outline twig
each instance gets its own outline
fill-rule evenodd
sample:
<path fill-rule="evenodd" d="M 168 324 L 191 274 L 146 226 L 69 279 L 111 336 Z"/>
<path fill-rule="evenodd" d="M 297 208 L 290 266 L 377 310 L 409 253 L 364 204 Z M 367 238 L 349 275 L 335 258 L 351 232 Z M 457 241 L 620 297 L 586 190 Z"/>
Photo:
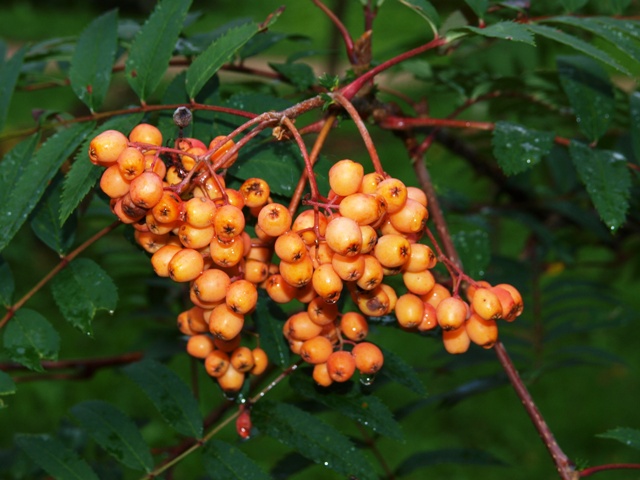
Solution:
<path fill-rule="evenodd" d="M 604 465 L 596 466 L 584 469 L 579 472 L 579 477 L 581 478 L 590 476 L 593 474 L 603 471 L 618 469 L 640 469 L 640 464 L 608 464 Z"/>
<path fill-rule="evenodd" d="M 357 60 L 357 59 L 354 53 L 354 43 L 347 29 L 340 19 L 328 8 L 319 0 L 312 0 L 314 4 L 318 7 L 323 11 L 331 21 L 342 36 L 343 40 L 350 63 L 354 64 Z"/>

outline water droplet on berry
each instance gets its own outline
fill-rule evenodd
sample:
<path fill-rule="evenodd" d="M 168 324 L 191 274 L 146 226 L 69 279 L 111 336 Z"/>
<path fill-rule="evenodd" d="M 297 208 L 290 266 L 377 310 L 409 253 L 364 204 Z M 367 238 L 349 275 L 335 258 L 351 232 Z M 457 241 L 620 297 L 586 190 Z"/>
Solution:
<path fill-rule="evenodd" d="M 223 394 L 226 400 L 231 401 L 235 401 L 238 397 L 238 392 L 228 391 L 223 391 Z"/>
<path fill-rule="evenodd" d="M 360 376 L 360 383 L 366 386 L 368 386 L 372 385 L 375 380 L 375 374 L 364 374 Z"/>

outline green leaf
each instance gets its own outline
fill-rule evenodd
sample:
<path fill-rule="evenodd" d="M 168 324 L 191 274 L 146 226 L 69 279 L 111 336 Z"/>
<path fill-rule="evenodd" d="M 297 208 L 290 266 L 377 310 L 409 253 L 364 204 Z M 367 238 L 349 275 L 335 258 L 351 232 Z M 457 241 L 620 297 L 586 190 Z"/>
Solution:
<path fill-rule="evenodd" d="M 399 383 L 421 396 L 426 396 L 427 392 L 422 381 L 412 366 L 399 356 L 393 352 L 381 347 L 384 357 L 384 366 L 379 373 L 385 376 L 390 380 Z"/>
<path fill-rule="evenodd" d="M 203 461 L 207 474 L 212 478 L 218 480 L 242 480 L 246 479 L 257 480 L 267 480 L 271 478 L 252 460 L 242 451 L 228 443 L 214 439 L 206 443 L 203 453 Z"/>
<path fill-rule="evenodd" d="M 564 8 L 567 12 L 574 12 L 581 8 L 588 3 L 589 0 L 560 0 L 560 2 Z"/>
<path fill-rule="evenodd" d="M 630 135 L 633 151 L 636 161 L 640 161 L 640 92 L 633 92 L 629 98 L 630 122 Z"/>
<path fill-rule="evenodd" d="M 12 97 L 22 66 L 25 54 L 27 51 L 28 47 L 24 46 L 14 53 L 10 59 L 5 60 L 7 46 L 5 42 L 0 39 L 0 132 L 4 127 L 8 113 Z"/>
<path fill-rule="evenodd" d="M 12 378 L 5 372 L 0 370 L 0 396 L 10 395 L 15 393 L 16 389 L 16 386 Z M 1 406 L 1 399 L 0 404 Z"/>
<path fill-rule="evenodd" d="M 602 438 L 614 439 L 626 445 L 636 449 L 640 449 L 640 430 L 626 427 L 619 427 L 595 436 Z"/>
<path fill-rule="evenodd" d="M 186 88 L 189 96 L 192 100 L 210 78 L 226 63 L 230 60 L 237 51 L 252 37 L 258 32 L 258 25 L 254 23 L 248 23 L 229 30 L 208 47 L 204 52 L 197 57 L 188 69 L 186 75 Z"/>
<path fill-rule="evenodd" d="M 631 0 L 608 0 L 604 2 L 600 2 L 604 8 L 604 11 L 613 15 L 618 15 L 622 14 L 627 7 L 631 4 Z"/>
<path fill-rule="evenodd" d="M 610 57 L 609 55 L 598 48 L 578 38 L 567 34 L 559 30 L 543 25 L 527 25 L 527 28 L 534 33 L 571 47 L 591 57 L 616 69 L 625 74 L 630 75 L 630 72 L 624 67 Z"/>
<path fill-rule="evenodd" d="M 554 136 L 553 132 L 543 132 L 529 129 L 514 123 L 500 121 L 495 124 L 492 141 L 494 154 L 502 170 L 508 175 L 514 175 L 525 171 L 540 162 L 541 158 L 547 155 L 553 146 Z"/>
<path fill-rule="evenodd" d="M 308 64 L 300 63 L 274 63 L 270 62 L 269 65 L 275 71 L 282 75 L 301 91 L 307 90 L 316 83 L 316 77 L 312 68 Z"/>
<path fill-rule="evenodd" d="M 428 22 L 435 36 L 437 34 L 438 28 L 440 25 L 440 18 L 437 11 L 429 1 L 425 0 L 397 0 L 402 4 L 410 8 L 417 13 Z"/>
<path fill-rule="evenodd" d="M 12 272 L 9 265 L 6 262 L 2 256 L 0 256 L 0 302 L 3 306 L 7 307 L 12 304 L 13 297 L 15 289 L 15 284 Z"/>
<path fill-rule="evenodd" d="M 611 231 L 615 231 L 624 223 L 629 205 L 629 200 L 631 184 L 631 178 L 626 159 L 618 152 L 592 149 L 580 142 L 572 141 L 569 147 L 570 154 L 579 176 L 584 184 L 601 218 Z"/>
<path fill-rule="evenodd" d="M 72 414 L 95 441 L 119 462 L 135 470 L 140 470 L 148 472 L 152 471 L 154 464 L 150 451 L 134 422 L 115 407 L 103 401 L 97 400 L 89 400 L 76 405 L 70 410 Z"/>
<path fill-rule="evenodd" d="M 72 165 L 65 178 L 59 212 L 59 216 L 60 222 L 65 222 L 67 219 L 94 186 L 104 171 L 104 168 L 93 164 L 88 160 L 88 151 L 91 140 L 100 133 L 111 129 L 121 131 L 127 135 L 143 118 L 143 113 L 136 113 L 134 114 L 118 116 L 110 119 L 95 129 L 80 147 Z"/>
<path fill-rule="evenodd" d="M 72 59 L 69 71 L 69 78 L 72 89 L 81 101 L 86 104 L 92 112 L 100 107 L 107 93 L 111 77 L 111 71 L 115 58 L 117 46 L 117 10 L 111 10 L 95 19 L 87 26 L 78 39 Z"/>
<path fill-rule="evenodd" d="M 468 26 L 463 28 L 483 36 L 506 40 L 522 42 L 530 45 L 535 46 L 534 36 L 529 31 L 527 26 L 523 24 L 510 21 L 505 21 L 496 23 L 484 28 Z"/>
<path fill-rule="evenodd" d="M 63 177 L 59 174 L 54 179 L 45 192 L 44 196 L 34 210 L 30 224 L 33 231 L 40 240 L 57 253 L 61 255 L 67 252 L 72 245 L 75 239 L 75 233 L 77 225 L 77 217 L 71 217 L 62 225 L 59 219 L 59 215 L 63 182 Z"/>
<path fill-rule="evenodd" d="M 489 0 L 465 0 L 465 2 L 473 11 L 480 19 L 484 18 L 488 8 L 489 4 Z"/>
<path fill-rule="evenodd" d="M 162 364 L 153 360 L 144 360 L 129 365 L 122 369 L 127 376 L 143 390 L 153 403 L 163 417 L 176 431 L 190 437 L 201 438 L 203 430 L 203 422 L 197 402 L 187 385 L 171 370 Z"/>
<path fill-rule="evenodd" d="M 35 463 L 57 480 L 98 480 L 97 476 L 87 463 L 74 452 L 70 450 L 66 447 L 57 439 L 42 435 L 32 435 L 20 434 L 15 436 L 14 441 L 17 446 Z"/>
<path fill-rule="evenodd" d="M 396 468 L 395 475 L 400 477 L 408 475 L 417 469 L 444 464 L 467 465 L 498 466 L 505 466 L 505 463 L 489 453 L 481 450 L 465 448 L 446 449 L 417 452 L 406 459 Z"/>
<path fill-rule="evenodd" d="M 126 79 L 143 103 L 155 91 L 167 69 L 179 35 L 182 29 L 185 18 L 191 4 L 191 0 L 160 0 L 156 5 L 154 10 L 134 39 L 125 66 Z"/>
<path fill-rule="evenodd" d="M 76 149 L 94 127 L 94 123 L 90 122 L 85 124 L 81 123 L 76 124 L 50 137 L 47 141 L 34 156 L 30 157 L 36 137 L 31 137 L 28 143 L 23 142 L 13 149 L 9 156 L 16 154 L 11 159 L 9 165 L 3 165 L 3 170 L 11 166 L 19 166 L 15 170 L 0 174 L 0 198 L 5 201 L 0 202 L 0 221 L 3 227 L 0 233 L 0 252 L 4 249 L 17 232 L 42 196 L 50 180 L 54 177 L 60 166 Z"/>
<path fill-rule="evenodd" d="M 403 440 L 403 434 L 399 424 L 397 423 L 388 407 L 377 397 L 373 395 L 364 395 L 355 388 L 351 388 L 350 392 L 334 392 L 329 389 L 317 388 L 312 378 L 304 372 L 300 372 L 290 377 L 290 385 L 295 392 L 320 403 L 370 428 L 380 435 L 398 440 Z"/>
<path fill-rule="evenodd" d="M 483 277 L 490 262 L 491 253 L 489 235 L 486 230 L 474 228 L 473 230 L 465 229 L 452 234 L 452 240 L 460 256 L 465 273 L 473 278 Z"/>
<path fill-rule="evenodd" d="M 58 355 L 60 339 L 58 333 L 48 321 L 37 312 L 26 308 L 21 308 L 9 322 L 4 329 L 3 344 L 11 360 L 23 364 L 28 368 L 40 372 L 44 371 L 40 363 L 41 360 L 56 360 Z"/>
<path fill-rule="evenodd" d="M 251 415 L 253 424 L 262 432 L 272 437 L 317 463 L 325 466 L 343 475 L 353 475 L 360 480 L 373 479 L 377 478 L 372 467 L 362 453 L 346 437 L 331 426 L 325 423 L 318 418 L 291 405 L 262 400 L 253 406 Z"/>
<path fill-rule="evenodd" d="M 98 310 L 112 311 L 116 308 L 118 297 L 116 286 L 106 272 L 94 261 L 86 258 L 80 258 L 73 261 L 63 270 L 51 280 L 51 289 L 55 300 L 66 320 L 84 333 L 91 335 L 92 331 L 91 323 Z"/>
<path fill-rule="evenodd" d="M 259 297 L 256 309 L 252 316 L 258 332 L 260 336 L 260 344 L 267 354 L 270 361 L 282 368 L 288 367 L 290 363 L 290 350 L 282 332 L 282 327 L 287 316 L 278 305 L 270 299 L 263 289 L 259 289 Z"/>

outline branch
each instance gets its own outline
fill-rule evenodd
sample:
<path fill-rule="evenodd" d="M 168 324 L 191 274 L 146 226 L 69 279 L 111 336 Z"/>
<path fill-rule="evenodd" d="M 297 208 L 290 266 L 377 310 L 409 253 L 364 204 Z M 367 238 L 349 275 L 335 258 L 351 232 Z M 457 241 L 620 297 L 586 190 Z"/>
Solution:
<path fill-rule="evenodd" d="M 329 18 L 341 35 L 343 39 L 348 57 L 351 64 L 357 63 L 357 59 L 354 53 L 354 43 L 346 27 L 336 15 L 327 7 L 319 0 L 312 0 L 315 5 L 323 11 Z"/>
<path fill-rule="evenodd" d="M 593 474 L 603 471 L 618 469 L 640 469 L 640 464 L 608 464 L 587 468 L 579 472 L 579 478 L 587 477 Z"/>

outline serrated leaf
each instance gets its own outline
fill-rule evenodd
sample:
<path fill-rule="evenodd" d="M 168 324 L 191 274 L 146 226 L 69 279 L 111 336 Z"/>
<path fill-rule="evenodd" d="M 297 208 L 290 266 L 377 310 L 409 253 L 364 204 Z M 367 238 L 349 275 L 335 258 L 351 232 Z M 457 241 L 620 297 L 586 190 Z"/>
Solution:
<path fill-rule="evenodd" d="M 12 378 L 8 374 L 1 370 L 0 371 L 0 395 L 7 395 L 14 394 L 16 390 L 16 386 Z"/>
<path fill-rule="evenodd" d="M 381 347 L 384 358 L 384 366 L 379 373 L 392 381 L 399 383 L 421 396 L 426 396 L 427 392 L 423 383 L 412 366 L 399 356 L 393 352 Z"/>
<path fill-rule="evenodd" d="M 16 157 L 11 159 L 13 164 L 20 164 L 16 171 L 0 175 L 0 196 L 4 201 L 0 203 L 0 221 L 3 227 L 0 233 L 0 252 L 4 249 L 25 221 L 43 194 L 49 182 L 54 176 L 63 162 L 69 157 L 82 142 L 94 127 L 93 121 L 85 124 L 81 123 L 76 124 L 50 137 L 44 145 L 32 157 L 28 157 L 34 145 L 22 143 L 12 151 L 11 155 L 20 147 Z M 4 170 L 9 165 L 3 165 Z"/>
<path fill-rule="evenodd" d="M 6 262 L 2 256 L 0 256 L 0 302 L 3 306 L 7 307 L 12 304 L 13 297 L 15 289 L 15 284 L 13 275 L 9 265 Z"/>
<path fill-rule="evenodd" d="M 506 464 L 493 455 L 488 452 L 481 450 L 465 448 L 453 448 L 451 449 L 446 449 L 417 452 L 406 459 L 396 468 L 395 475 L 400 477 L 407 475 L 418 469 L 443 464 L 496 466 L 505 466 Z"/>
<path fill-rule="evenodd" d="M 290 349 L 283 335 L 282 328 L 287 315 L 266 294 L 262 289 L 260 289 L 258 303 L 255 311 L 252 315 L 257 331 L 260 336 L 260 344 L 267 354 L 270 361 L 282 368 L 288 367 L 290 363 Z"/>
<path fill-rule="evenodd" d="M 65 447 L 59 440 L 48 436 L 19 434 L 15 436 L 14 441 L 17 446 L 35 463 L 57 480 L 98 480 L 97 476 L 87 463 L 74 452 Z"/>
<path fill-rule="evenodd" d="M 253 37 L 243 46 L 239 52 L 239 56 L 243 60 L 259 54 L 270 48 L 280 42 L 288 39 L 301 41 L 308 38 L 301 35 L 295 35 L 267 30 L 259 35 Z"/>
<path fill-rule="evenodd" d="M 465 0 L 465 2 L 473 11 L 480 19 L 484 18 L 488 8 L 489 4 L 489 0 Z"/>
<path fill-rule="evenodd" d="M 133 421 L 115 407 L 103 401 L 97 400 L 89 400 L 76 405 L 70 409 L 71 413 L 92 438 L 107 452 L 119 462 L 135 470 L 150 472 L 154 465 L 150 450 Z"/>
<path fill-rule="evenodd" d="M 206 443 L 203 453 L 203 461 L 207 474 L 212 478 L 218 480 L 242 480 L 246 479 L 257 480 L 267 480 L 271 478 L 261 468 L 242 451 L 228 443 L 214 439 Z"/>
<path fill-rule="evenodd" d="M 4 127 L 8 113 L 10 104 L 17 80 L 19 76 L 26 52 L 28 48 L 25 46 L 16 51 L 10 59 L 5 60 L 5 55 L 7 50 L 6 43 L 0 40 L 0 132 Z"/>
<path fill-rule="evenodd" d="M 127 135 L 134 126 L 141 122 L 144 113 L 136 113 L 128 115 L 118 116 L 110 119 L 95 129 L 80 147 L 72 165 L 65 178 L 59 211 L 59 216 L 60 222 L 65 222 L 67 219 L 93 187 L 104 171 L 104 168 L 98 166 L 91 163 L 88 159 L 88 151 L 91 140 L 96 136 L 104 131 L 112 129 L 120 131 Z"/>
<path fill-rule="evenodd" d="M 344 475 L 354 475 L 360 480 L 373 479 L 377 478 L 372 467 L 362 453 L 346 437 L 331 426 L 325 423 L 318 418 L 291 405 L 262 400 L 253 407 L 251 415 L 253 424 L 263 433 L 272 437 L 317 463 Z"/>
<path fill-rule="evenodd" d="M 77 225 L 77 217 L 68 218 L 66 222 L 62 225 L 59 219 L 59 215 L 63 183 L 63 177 L 59 174 L 54 179 L 45 192 L 41 200 L 33 211 L 30 223 L 31 228 L 38 238 L 50 248 L 60 255 L 66 253 L 71 247 L 75 238 L 75 232 Z"/>
<path fill-rule="evenodd" d="M 81 33 L 76 44 L 69 71 L 69 78 L 72 89 L 81 101 L 86 104 L 92 112 L 101 106 L 109 87 L 112 67 L 115 60 L 117 45 L 117 10 L 112 10 L 93 20 Z"/>
<path fill-rule="evenodd" d="M 300 63 L 274 63 L 270 62 L 269 66 L 278 73 L 282 75 L 301 91 L 307 90 L 316 83 L 316 77 L 312 69 L 308 64 Z"/>
<path fill-rule="evenodd" d="M 314 465 L 313 461 L 310 460 L 299 453 L 294 451 L 287 454 L 279 459 L 273 466 L 269 472 L 274 479 L 279 480 L 288 480 L 294 475 Z"/>
<path fill-rule="evenodd" d="M 564 8 L 567 12 L 574 12 L 579 9 L 583 7 L 590 0 L 560 0 L 560 2 Z"/>
<path fill-rule="evenodd" d="M 183 27 L 184 21 L 191 4 L 191 0 L 160 0 L 156 5 L 152 13 L 133 40 L 125 66 L 126 79 L 143 103 L 155 91 L 167 69 L 179 35 Z"/>
<path fill-rule="evenodd" d="M 473 278 L 483 277 L 489 264 L 491 255 L 490 247 L 489 236 L 486 230 L 478 229 L 471 230 L 467 229 L 452 234 L 452 240 L 459 254 L 465 273 Z"/>
<path fill-rule="evenodd" d="M 553 146 L 554 136 L 553 132 L 543 132 L 530 129 L 513 123 L 500 121 L 496 123 L 492 138 L 493 152 L 502 170 L 508 175 L 514 175 L 525 171 L 540 162 L 541 158 L 547 155 Z"/>
<path fill-rule="evenodd" d="M 55 300 L 66 320 L 84 333 L 91 335 L 92 331 L 91 323 L 98 310 L 114 311 L 116 307 L 118 299 L 117 289 L 113 281 L 103 269 L 92 260 L 85 258 L 80 258 L 73 261 L 51 280 L 51 289 Z"/>
<path fill-rule="evenodd" d="M 398 440 L 403 440 L 403 434 L 399 424 L 397 423 L 388 407 L 377 397 L 373 395 L 364 395 L 354 388 L 347 392 L 335 393 L 326 389 L 318 390 L 310 376 L 303 373 L 295 374 L 290 377 L 290 384 L 293 390 L 302 395 L 318 402 L 370 428 L 380 435 Z"/>
<path fill-rule="evenodd" d="M 615 231 L 624 223 L 629 205 L 629 200 L 631 184 L 631 177 L 626 160 L 619 152 L 591 149 L 587 145 L 573 140 L 569 147 L 570 155 L 579 175 L 601 218 L 611 231 Z"/>
<path fill-rule="evenodd" d="M 434 34 L 437 35 L 438 28 L 440 25 L 440 18 L 437 11 L 429 1 L 425 0 L 397 0 L 402 4 L 412 9 L 428 22 Z"/>
<path fill-rule="evenodd" d="M 510 21 L 502 21 L 483 28 L 468 26 L 463 28 L 483 36 L 506 40 L 522 42 L 530 45 L 535 46 L 534 36 L 529 31 L 527 26 L 523 24 Z"/>
<path fill-rule="evenodd" d="M 186 85 L 187 93 L 192 100 L 196 95 L 205 84 L 224 64 L 228 62 L 239 49 L 252 37 L 258 32 L 258 25 L 254 23 L 248 23 L 229 30 L 208 47 L 204 52 L 197 57 L 188 69 L 186 75 Z"/>
<path fill-rule="evenodd" d="M 598 48 L 578 38 L 556 29 L 542 25 L 527 25 L 527 28 L 533 33 L 566 45 L 579 51 L 591 57 L 616 69 L 625 74 L 630 75 L 630 72 L 624 67 L 614 60 L 607 54 Z"/>
<path fill-rule="evenodd" d="M 37 312 L 26 308 L 21 308 L 4 328 L 3 345 L 11 360 L 23 364 L 28 368 L 40 372 L 44 371 L 40 363 L 41 360 L 56 360 L 58 355 L 60 339 L 58 333 L 48 321 Z"/>
<path fill-rule="evenodd" d="M 626 427 L 619 427 L 609 430 L 604 433 L 596 435 L 597 437 L 611 439 L 616 440 L 626 445 L 636 449 L 640 449 L 640 430 Z"/>
<path fill-rule="evenodd" d="M 629 98 L 630 122 L 630 135 L 633 151 L 636 161 L 640 162 L 640 92 L 633 92 Z"/>
<path fill-rule="evenodd" d="M 176 431 L 190 437 L 201 438 L 203 430 L 203 420 L 199 410 L 198 403 L 187 385 L 171 370 L 162 364 L 153 360 L 143 360 L 124 367 L 122 371 L 143 390 L 163 417 Z"/>

